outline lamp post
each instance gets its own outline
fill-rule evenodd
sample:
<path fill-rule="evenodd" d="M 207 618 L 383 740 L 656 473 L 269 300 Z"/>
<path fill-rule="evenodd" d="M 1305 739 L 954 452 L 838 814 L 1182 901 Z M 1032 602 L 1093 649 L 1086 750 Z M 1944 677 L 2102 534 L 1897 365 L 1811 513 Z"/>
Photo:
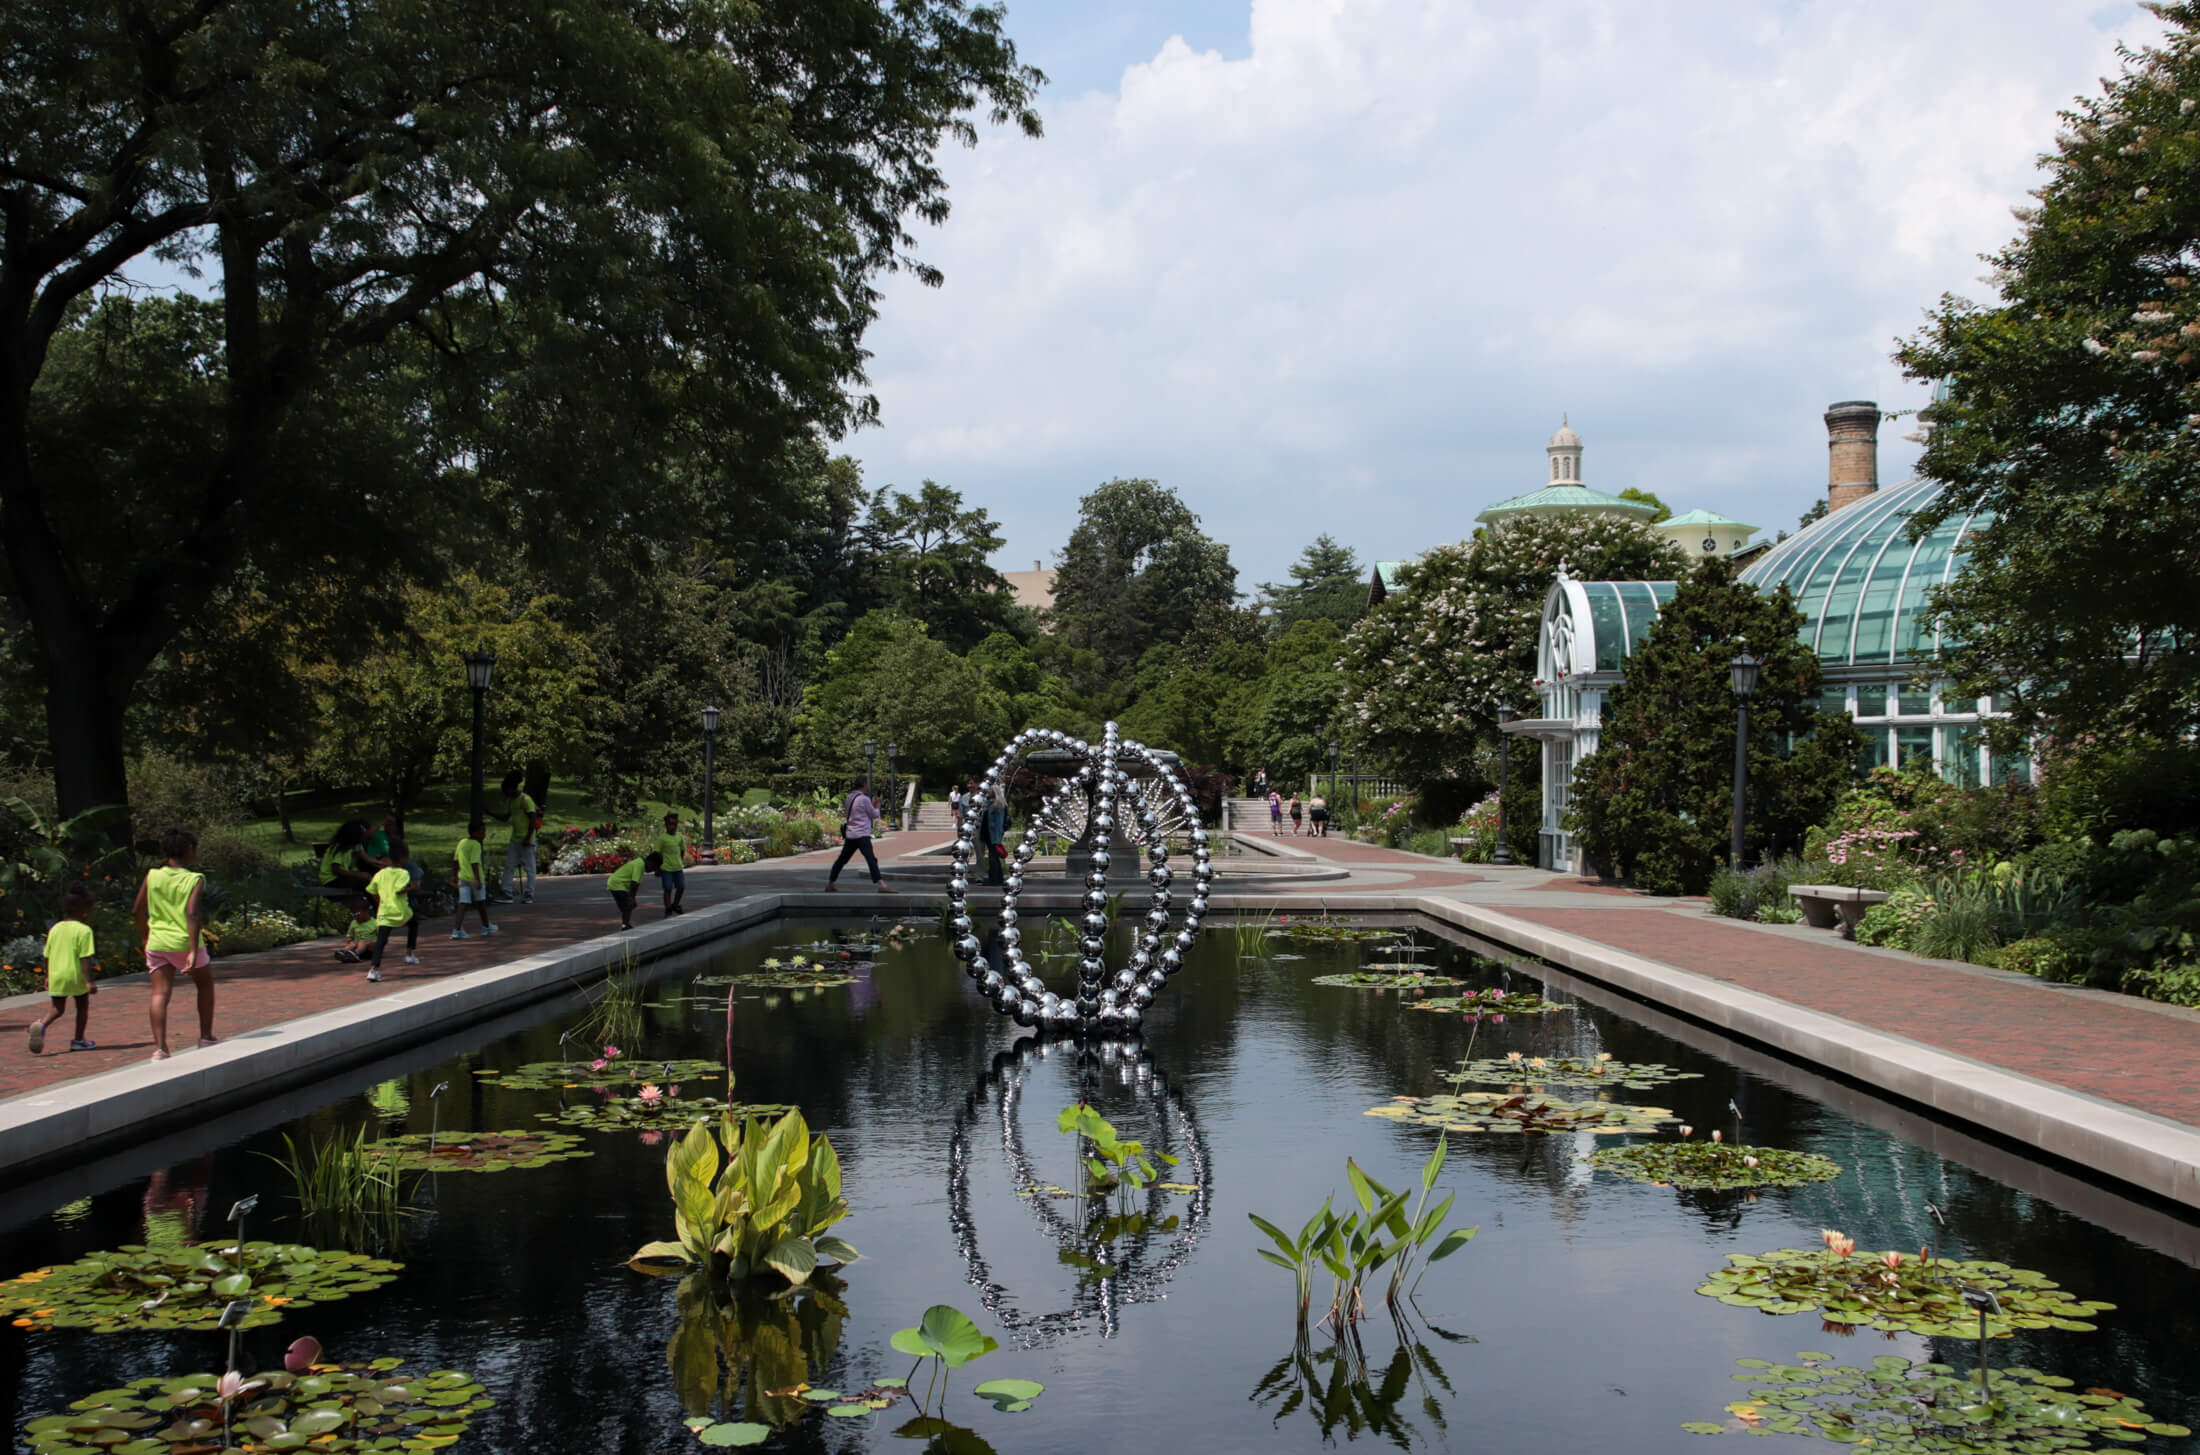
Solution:
<path fill-rule="evenodd" d="M 889 776 L 889 818 L 894 829 L 899 830 L 902 826 L 899 819 L 897 806 L 899 802 L 896 760 L 898 753 L 898 741 L 889 741 L 885 747 Z"/>
<path fill-rule="evenodd" d="M 1331 783 L 1330 788 L 1331 813 L 1333 817 L 1336 810 L 1338 771 L 1340 744 L 1332 738 L 1326 745 L 1329 758 Z"/>
<path fill-rule="evenodd" d="M 875 739 L 867 738 L 863 746 L 866 759 L 866 771 L 864 789 L 866 796 L 872 796 L 873 766 L 875 759 L 877 745 Z"/>
<path fill-rule="evenodd" d="M 465 672 L 473 703 L 472 730 L 470 820 L 485 821 L 484 756 L 485 722 L 485 695 L 491 686 L 496 659 L 493 654 L 478 650 L 464 656 Z"/>
<path fill-rule="evenodd" d="M 1730 866 L 1738 870 L 1743 863 L 1748 762 L 1747 756 L 1748 705 L 1757 687 L 1762 661 L 1748 652 L 1746 644 L 1730 664 L 1731 686 L 1737 705 L 1737 727 L 1735 747 L 1733 802 L 1730 847 Z"/>
<path fill-rule="evenodd" d="M 714 812 L 714 741 L 721 717 L 721 710 L 715 706 L 704 706 L 700 712 L 704 736 L 704 781 L 705 796 L 703 829 L 702 862 L 715 865 Z"/>
<path fill-rule="evenodd" d="M 1496 841 L 1491 860 L 1494 866 L 1510 866 L 1514 864 L 1507 840 L 1506 797 L 1509 785 L 1509 746 L 1512 735 L 1504 730 L 1505 725 L 1517 719 L 1517 711 L 1508 706 L 1500 705 L 1496 710 L 1496 719 L 1500 727 L 1500 789 Z"/>

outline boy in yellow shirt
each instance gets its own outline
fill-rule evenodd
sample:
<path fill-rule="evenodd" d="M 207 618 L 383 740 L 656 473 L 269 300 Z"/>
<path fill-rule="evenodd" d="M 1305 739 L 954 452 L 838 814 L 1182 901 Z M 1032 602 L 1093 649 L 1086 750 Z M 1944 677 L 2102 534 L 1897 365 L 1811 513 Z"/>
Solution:
<path fill-rule="evenodd" d="M 372 962 L 366 978 L 370 982 L 381 982 L 380 967 L 387 944 L 394 930 L 402 927 L 406 932 L 405 965 L 420 964 L 417 952 L 418 922 L 410 903 L 413 881 L 409 868 L 409 851 L 403 843 L 390 844 L 388 865 L 374 876 L 367 888 L 377 898 L 376 934 Z"/>
<path fill-rule="evenodd" d="M 468 905 L 477 906 L 481 923 L 481 932 L 485 937 L 499 933 L 499 926 L 489 920 L 489 896 L 486 889 L 483 840 L 486 826 L 481 819 L 470 821 L 467 835 L 456 846 L 453 879 L 457 893 L 457 922 L 451 935 L 452 940 L 469 939 L 465 924 Z"/>
<path fill-rule="evenodd" d="M 71 884 L 63 893 L 60 904 L 62 917 L 50 930 L 45 947 L 45 961 L 51 1008 L 43 1020 L 33 1021 L 29 1028 L 29 1051 L 42 1054 L 46 1029 L 60 1018 L 69 999 L 75 1000 L 75 1028 L 69 1050 L 93 1050 L 96 1044 L 87 1038 L 89 998 L 96 991 L 86 965 L 95 955 L 94 935 L 87 921 L 92 899 L 82 884 Z"/>
<path fill-rule="evenodd" d="M 683 904 L 685 883 L 684 877 L 686 838 L 678 831 L 679 819 L 678 813 L 668 812 L 663 817 L 664 831 L 654 841 L 656 853 L 662 860 L 656 871 L 663 897 L 665 916 L 684 914 Z"/>

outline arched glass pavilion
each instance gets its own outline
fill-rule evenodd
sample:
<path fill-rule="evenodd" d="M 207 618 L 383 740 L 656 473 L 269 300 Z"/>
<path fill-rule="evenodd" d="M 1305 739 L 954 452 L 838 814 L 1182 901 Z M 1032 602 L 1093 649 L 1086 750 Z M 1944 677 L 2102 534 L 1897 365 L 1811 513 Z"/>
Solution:
<path fill-rule="evenodd" d="M 1929 763 L 1947 779 L 1968 785 L 2030 775 L 2023 755 L 1990 755 L 1980 739 L 1979 722 L 1993 711 L 1990 699 L 1955 698 L 1941 683 L 1915 680 L 1941 644 L 1926 611 L 1928 591 L 1952 578 L 1975 516 L 1955 514 L 1912 542 L 1909 519 L 1945 487 L 1922 479 L 1875 493 L 1776 545 L 1743 570 L 1743 581 L 1767 591 L 1788 587 L 1804 617 L 1801 636 L 1820 656 L 1825 678 L 1824 708 L 1849 712 L 1867 737 L 1859 769 Z M 1537 683 L 1542 712 L 1512 729 L 1542 741 L 1544 798 L 1541 861 L 1547 867 L 1581 867 L 1563 824 L 1574 766 L 1597 747 L 1605 696 L 1623 678 L 1625 662 L 1674 593 L 1675 582 L 1585 582 L 1562 576 L 1547 595 L 1540 632 Z"/>

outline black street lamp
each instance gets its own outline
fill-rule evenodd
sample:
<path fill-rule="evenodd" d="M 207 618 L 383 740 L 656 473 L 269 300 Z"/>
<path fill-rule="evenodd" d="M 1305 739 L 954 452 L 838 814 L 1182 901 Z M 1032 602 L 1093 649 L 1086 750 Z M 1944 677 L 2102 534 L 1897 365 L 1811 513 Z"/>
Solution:
<path fill-rule="evenodd" d="M 1336 812 L 1338 769 L 1340 744 L 1333 739 L 1326 744 L 1330 766 L 1330 812 L 1333 817 Z"/>
<path fill-rule="evenodd" d="M 1737 703 L 1737 727 L 1734 766 L 1734 782 L 1729 864 L 1738 871 L 1743 863 L 1748 764 L 1747 755 L 1748 706 L 1757 687 L 1762 661 L 1749 653 L 1744 643 L 1743 649 L 1730 665 L 1732 691 Z"/>
<path fill-rule="evenodd" d="M 1508 706 L 1500 705 L 1496 710 L 1496 719 L 1500 728 L 1500 783 L 1497 834 L 1491 862 L 1494 866 L 1510 866 L 1515 863 L 1509 848 L 1507 836 L 1506 798 L 1509 785 L 1509 748 L 1512 735 L 1504 730 L 1505 726 L 1518 718 L 1517 711 Z"/>
<path fill-rule="evenodd" d="M 473 700 L 470 817 L 474 821 L 485 821 L 484 756 L 485 724 L 485 696 L 491 686 L 496 659 L 493 654 L 478 650 L 463 656 L 466 678 Z"/>
<path fill-rule="evenodd" d="M 714 813 L 714 741 L 721 719 L 721 709 L 715 706 L 704 706 L 700 712 L 704 736 L 704 781 L 705 795 L 703 833 L 701 859 L 704 864 L 715 864 Z"/>
<path fill-rule="evenodd" d="M 866 762 L 866 772 L 864 789 L 866 796 L 872 796 L 873 770 L 877 745 L 875 739 L 867 738 L 863 745 Z"/>
<path fill-rule="evenodd" d="M 889 741 L 885 747 L 889 774 L 889 816 L 892 826 L 897 830 L 902 827 L 898 814 L 898 783 L 895 763 L 899 748 L 898 741 Z"/>

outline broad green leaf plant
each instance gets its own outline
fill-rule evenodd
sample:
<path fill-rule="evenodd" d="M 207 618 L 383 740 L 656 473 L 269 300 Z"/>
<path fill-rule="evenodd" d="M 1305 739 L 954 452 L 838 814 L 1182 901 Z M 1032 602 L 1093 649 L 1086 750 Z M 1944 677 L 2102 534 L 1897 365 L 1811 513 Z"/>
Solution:
<path fill-rule="evenodd" d="M 674 1205 L 677 1240 L 646 1243 L 629 1261 L 638 1266 L 670 1262 L 692 1266 L 732 1282 L 778 1273 L 792 1285 L 804 1285 L 823 1259 L 849 1264 L 860 1256 L 854 1246 L 824 1231 L 848 1215 L 837 1157 L 827 1137 L 811 1135 L 798 1109 L 767 1125 L 761 1118 L 722 1117 L 715 1131 L 708 1122 L 699 1122 L 667 1151 L 666 1174 Z"/>

